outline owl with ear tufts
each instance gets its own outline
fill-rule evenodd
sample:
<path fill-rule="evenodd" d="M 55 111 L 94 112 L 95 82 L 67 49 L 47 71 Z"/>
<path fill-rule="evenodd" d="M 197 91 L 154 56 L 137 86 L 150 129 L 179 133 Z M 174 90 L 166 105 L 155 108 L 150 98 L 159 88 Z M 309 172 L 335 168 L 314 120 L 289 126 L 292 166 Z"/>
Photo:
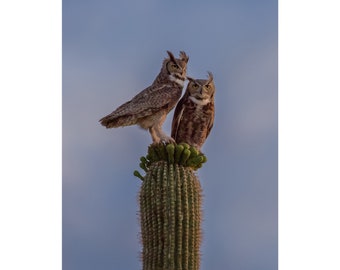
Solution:
<path fill-rule="evenodd" d="M 162 127 L 167 115 L 174 107 L 181 96 L 186 75 L 187 64 L 189 59 L 185 52 L 181 51 L 178 58 L 175 58 L 173 54 L 169 51 L 167 51 L 168 57 L 164 60 L 160 71 L 158 75 L 150 86 L 143 90 L 129 101 L 123 104 L 111 113 L 99 120 L 104 127 L 109 128 L 113 128 L 133 125 L 137 125 L 144 129 L 149 130 L 153 143 L 168 142 L 175 142 L 172 138 L 166 135 L 162 129 Z"/>
<path fill-rule="evenodd" d="M 214 103 L 215 86 L 212 73 L 208 72 L 208 80 L 188 78 L 189 81 L 185 93 L 176 106 L 172 123 L 172 130 L 171 135 L 175 140 L 178 143 L 184 142 L 195 147 L 200 150 L 211 130 L 213 126 L 215 110 Z"/>

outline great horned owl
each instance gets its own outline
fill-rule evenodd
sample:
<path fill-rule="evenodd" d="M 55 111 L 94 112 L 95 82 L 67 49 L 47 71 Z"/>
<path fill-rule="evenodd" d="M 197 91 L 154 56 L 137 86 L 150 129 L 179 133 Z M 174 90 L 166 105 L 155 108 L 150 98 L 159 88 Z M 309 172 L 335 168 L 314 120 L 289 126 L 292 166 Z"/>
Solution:
<path fill-rule="evenodd" d="M 174 140 L 163 132 L 162 127 L 167 115 L 174 107 L 181 96 L 185 79 L 186 79 L 186 69 L 189 58 L 185 52 L 181 51 L 178 59 L 169 51 L 167 51 L 169 57 L 164 60 L 160 72 L 152 84 L 152 85 L 143 90 L 129 101 L 120 106 L 110 114 L 99 120 L 104 127 L 108 128 L 128 126 L 136 124 L 137 125 L 144 129 L 148 129 L 152 137 L 153 143 L 166 142 L 174 142 Z"/>
<path fill-rule="evenodd" d="M 208 136 L 213 126 L 215 110 L 214 103 L 215 86 L 213 80 L 213 75 L 209 71 L 207 80 L 188 78 L 189 82 L 184 95 L 178 103 L 175 110 L 172 125 L 172 130 L 171 135 L 177 143 L 185 142 L 195 147 L 200 150 L 200 149 Z"/>

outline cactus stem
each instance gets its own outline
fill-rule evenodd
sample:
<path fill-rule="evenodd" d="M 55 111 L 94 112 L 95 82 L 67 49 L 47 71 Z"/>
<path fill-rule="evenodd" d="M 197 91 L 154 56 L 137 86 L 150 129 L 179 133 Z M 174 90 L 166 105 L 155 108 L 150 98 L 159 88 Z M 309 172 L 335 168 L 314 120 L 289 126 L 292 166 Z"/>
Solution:
<path fill-rule="evenodd" d="M 163 145 L 163 144 L 149 146 L 147 156 L 140 159 L 142 168 L 145 168 L 146 176 L 141 176 L 139 172 L 135 170 L 134 175 L 143 180 L 140 193 L 140 206 L 141 228 L 143 251 L 142 250 L 143 270 L 198 270 L 200 265 L 200 256 L 199 251 L 201 240 L 201 188 L 200 183 L 194 171 L 198 169 L 206 159 L 204 155 L 191 146 L 184 144 L 175 145 L 171 144 Z"/>

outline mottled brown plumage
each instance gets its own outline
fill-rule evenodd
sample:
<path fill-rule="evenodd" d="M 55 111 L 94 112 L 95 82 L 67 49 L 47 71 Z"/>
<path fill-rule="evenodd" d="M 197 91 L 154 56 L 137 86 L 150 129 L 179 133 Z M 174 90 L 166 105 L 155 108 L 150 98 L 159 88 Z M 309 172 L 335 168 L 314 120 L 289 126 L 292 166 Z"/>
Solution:
<path fill-rule="evenodd" d="M 215 86 L 213 80 L 213 75 L 209 71 L 209 76 L 207 80 L 195 79 L 188 77 L 189 83 L 183 96 L 176 106 L 172 123 L 172 130 L 171 135 L 177 143 L 185 142 L 199 149 L 201 148 L 209 134 L 213 126 L 215 109 L 214 102 Z"/>
<path fill-rule="evenodd" d="M 160 72 L 152 84 L 152 85 L 143 90 L 129 101 L 123 104 L 111 113 L 100 120 L 101 124 L 108 128 L 113 128 L 134 125 L 138 125 L 144 129 L 148 129 L 152 137 L 153 143 L 166 142 L 173 142 L 174 140 L 163 132 L 162 126 L 168 113 L 172 110 L 181 96 L 185 79 L 186 79 L 186 69 L 189 58 L 184 52 L 180 51 L 180 58 L 175 58 L 171 52 L 167 51 L 169 57 L 164 60 Z"/>

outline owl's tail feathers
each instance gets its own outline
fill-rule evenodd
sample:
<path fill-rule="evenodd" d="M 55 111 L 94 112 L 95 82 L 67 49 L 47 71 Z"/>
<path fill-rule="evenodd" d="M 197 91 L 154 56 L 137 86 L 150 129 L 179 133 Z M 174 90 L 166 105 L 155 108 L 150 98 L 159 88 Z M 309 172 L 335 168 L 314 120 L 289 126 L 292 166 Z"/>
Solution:
<path fill-rule="evenodd" d="M 131 122 L 131 116 L 118 116 L 110 114 L 111 115 L 108 115 L 99 120 L 100 123 L 107 128 L 115 128 L 120 127 L 127 126 L 135 124 L 134 122 Z"/>
<path fill-rule="evenodd" d="M 106 127 L 106 128 L 110 128 L 117 127 L 120 125 L 117 125 L 117 118 L 113 118 L 109 116 L 106 116 L 99 120 L 100 124 Z"/>

